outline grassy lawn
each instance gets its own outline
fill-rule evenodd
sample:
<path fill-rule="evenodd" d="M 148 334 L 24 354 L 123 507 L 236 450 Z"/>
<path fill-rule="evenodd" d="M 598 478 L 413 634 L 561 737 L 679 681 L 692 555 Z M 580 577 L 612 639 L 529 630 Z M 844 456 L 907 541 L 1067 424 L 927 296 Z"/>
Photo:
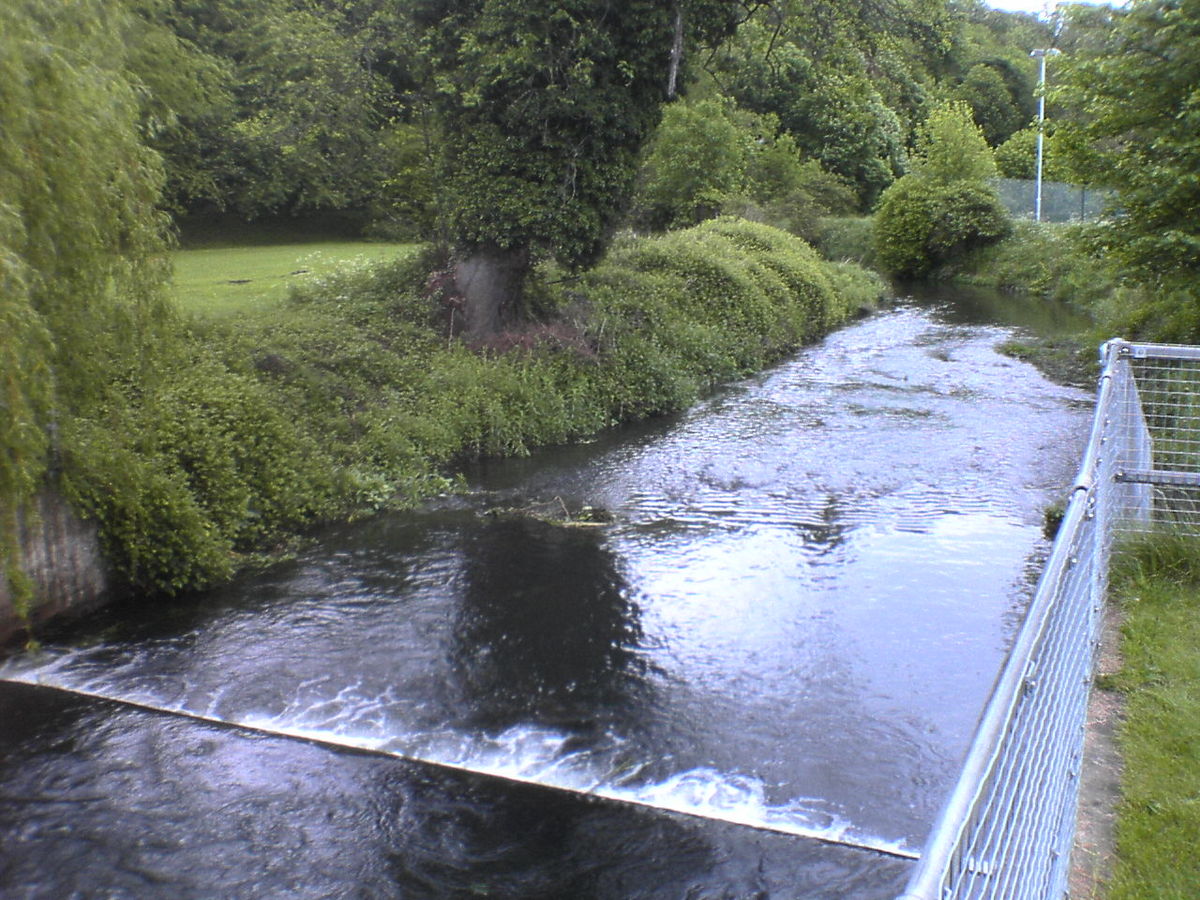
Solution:
<path fill-rule="evenodd" d="M 290 286 L 312 277 L 327 274 L 344 263 L 360 259 L 375 261 L 393 259 L 401 254 L 414 252 L 418 245 L 356 241 L 330 241 L 293 243 L 261 246 L 216 247 L 180 250 L 175 255 L 175 288 L 184 310 L 205 316 L 221 316 L 237 313 L 271 311 L 286 298 Z"/>
<path fill-rule="evenodd" d="M 1162 536 L 1139 550 L 1114 579 L 1123 611 L 1122 642 L 1124 665 L 1115 685 L 1125 693 L 1126 715 L 1118 737 L 1125 766 L 1117 824 L 1116 865 L 1107 897 L 1111 900 L 1200 897 L 1200 573 L 1200 543 Z"/>

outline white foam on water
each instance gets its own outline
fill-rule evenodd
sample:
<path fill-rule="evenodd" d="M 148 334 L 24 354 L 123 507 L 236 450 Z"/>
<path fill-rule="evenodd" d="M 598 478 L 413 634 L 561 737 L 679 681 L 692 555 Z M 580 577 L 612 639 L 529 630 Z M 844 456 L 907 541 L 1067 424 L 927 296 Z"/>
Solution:
<path fill-rule="evenodd" d="M 389 735 L 381 726 L 360 730 L 362 718 L 336 713 L 317 725 L 284 716 L 252 714 L 230 718 L 166 705 L 160 700 L 104 690 L 102 686 L 71 683 L 75 679 L 62 679 L 65 655 L 39 668 L 7 665 L 0 670 L 0 679 L 44 687 L 216 725 L 244 728 L 263 734 L 304 740 L 326 746 L 366 751 L 458 771 L 606 799 L 612 801 L 826 842 L 913 860 L 920 855 L 903 843 L 864 833 L 843 818 L 824 809 L 819 799 L 798 798 L 781 805 L 767 802 L 765 784 L 755 777 L 703 767 L 676 773 L 659 782 L 641 779 L 648 762 L 620 762 L 621 741 L 612 735 L 577 749 L 575 736 L 536 726 L 515 726 L 494 735 L 446 730 L 424 734 Z"/>

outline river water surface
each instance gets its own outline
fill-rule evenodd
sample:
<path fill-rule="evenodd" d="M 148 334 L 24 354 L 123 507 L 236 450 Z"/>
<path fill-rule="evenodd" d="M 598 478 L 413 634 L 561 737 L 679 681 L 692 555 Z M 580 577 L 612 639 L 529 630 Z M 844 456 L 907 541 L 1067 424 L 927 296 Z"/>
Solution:
<path fill-rule="evenodd" d="M 688 413 L 519 460 L 483 463 L 468 473 L 469 491 L 416 510 L 329 531 L 303 556 L 203 597 L 146 610 L 116 607 L 97 623 L 47 639 L 45 650 L 0 663 L 0 896 L 9 897 L 895 897 L 952 782 L 1045 557 L 1042 509 L 1061 495 L 1077 464 L 1091 398 L 996 352 L 1018 323 L 1046 332 L 1063 326 L 1045 306 L 961 295 L 905 301 L 838 332 L 770 371 L 716 393 Z M 602 523 L 578 521 L 582 508 L 605 510 Z"/>

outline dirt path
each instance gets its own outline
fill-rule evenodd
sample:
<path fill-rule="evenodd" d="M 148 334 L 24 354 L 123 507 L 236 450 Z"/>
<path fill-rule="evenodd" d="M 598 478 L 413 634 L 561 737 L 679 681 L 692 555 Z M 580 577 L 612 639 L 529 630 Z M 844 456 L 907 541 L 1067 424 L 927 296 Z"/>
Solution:
<path fill-rule="evenodd" d="M 1074 900 L 1103 897 L 1105 883 L 1110 875 L 1114 843 L 1115 808 L 1120 796 L 1121 761 L 1116 748 L 1116 732 L 1122 713 L 1120 693 L 1098 686 L 1093 689 L 1089 706 L 1075 840 L 1069 880 L 1069 896 Z M 1120 669 L 1119 640 L 1119 614 L 1113 605 L 1106 605 L 1097 670 L 1097 682 L 1101 685 Z"/>

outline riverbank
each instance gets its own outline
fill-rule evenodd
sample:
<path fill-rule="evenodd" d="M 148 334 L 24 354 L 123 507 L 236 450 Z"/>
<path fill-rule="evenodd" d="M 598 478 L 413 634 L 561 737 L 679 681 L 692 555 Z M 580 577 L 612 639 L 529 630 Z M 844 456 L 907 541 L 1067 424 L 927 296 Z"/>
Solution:
<path fill-rule="evenodd" d="M 57 486 L 82 516 L 98 524 L 104 555 L 120 588 L 149 597 L 210 587 L 256 561 L 285 554 L 312 525 L 405 506 L 454 487 L 453 465 L 471 457 L 526 454 L 534 446 L 574 441 L 615 425 L 685 408 L 717 384 L 762 368 L 835 327 L 883 295 L 884 282 L 856 266 L 827 263 L 802 240 L 766 226 L 726 219 L 653 238 L 619 240 L 600 266 L 579 275 L 542 268 L 530 289 L 528 322 L 473 347 L 456 338 L 457 303 L 427 255 L 312 277 L 276 309 L 255 315 L 185 318 L 165 326 L 134 381 L 113 383 L 106 404 L 61 424 L 62 468 Z"/>
<path fill-rule="evenodd" d="M 407 512 L 326 530 L 298 558 L 215 591 L 152 608 L 126 607 L 50 640 L 31 680 L 97 687 L 107 695 L 285 729 L 331 730 L 340 740 L 425 755 L 465 767 L 568 781 L 599 794 L 602 780 L 658 803 L 696 803 L 718 816 L 836 829 L 834 836 L 917 853 L 952 783 L 1030 587 L 1029 561 L 1043 546 L 1040 509 L 1069 483 L 1089 418 L 1079 396 L 994 353 L 995 336 L 1009 326 L 952 292 L 893 305 L 837 331 L 763 372 L 715 391 L 689 411 L 603 434 L 590 442 L 467 467 L 469 490 Z M 342 790 L 405 810 L 403 834 L 456 835 L 459 820 L 484 842 L 453 842 L 469 852 L 444 895 L 481 882 L 500 892 L 496 871 L 560 873 L 583 872 L 554 895 L 606 883 L 611 897 L 630 897 L 655 880 L 612 881 L 623 860 L 672 860 L 661 839 L 616 854 L 576 817 L 555 819 L 550 851 L 514 859 L 505 840 L 528 786 L 506 783 L 497 801 L 458 794 L 449 813 L 421 819 L 400 778 L 366 784 L 331 758 L 321 779 L 290 795 L 296 813 L 257 800 L 246 833 L 345 806 Z M 902 893 L 910 861 L 792 838 L 782 863 L 735 882 L 746 856 L 706 839 L 709 824 L 646 811 L 660 837 L 687 830 L 691 871 L 681 891 L 893 897 Z M 172 820 L 154 824 L 161 831 L 195 819 L 187 788 L 196 786 L 208 808 L 239 809 L 263 779 L 224 779 L 217 788 L 172 770 L 116 798 L 102 827 L 118 850 L 136 844 L 138 822 L 121 804 L 150 808 L 167 785 Z M 387 854 L 398 867 L 422 863 L 421 850 L 378 842 L 347 819 L 337 830 L 374 855 L 347 857 L 348 884 Z M 185 847 L 169 855 L 170 873 L 211 877 L 191 864 L 209 844 L 191 833 Z M 54 836 L 60 805 L 20 812 L 15 828 Z M 294 771 L 292 742 L 263 735 L 256 743 L 275 771 Z M 565 528 L 562 507 L 611 510 L 608 524 Z M 56 847 L 45 841 L 18 850 L 57 879 Z M 262 872 L 233 840 L 223 872 Z M 113 740 L 115 747 L 143 746 L 141 726 L 127 717 Z M 77 755 L 19 767 L 56 777 Z M 89 884 L 110 884 L 110 871 L 100 859 L 88 866 Z M 830 869 L 829 859 L 851 862 L 861 874 L 846 882 Z M 174 745 L 191 746 L 192 726 L 180 722 Z M 41 786 L 26 779 L 7 793 L 26 797 Z M 307 845 L 296 843 L 299 868 L 312 870 Z M 503 514 L 499 509 L 558 510 L 548 516 Z M 180 895 L 178 880 L 145 889 Z M 740 825 L 751 845 L 771 838 Z M 529 806 L 543 822 L 544 803 L 533 797 Z"/>

